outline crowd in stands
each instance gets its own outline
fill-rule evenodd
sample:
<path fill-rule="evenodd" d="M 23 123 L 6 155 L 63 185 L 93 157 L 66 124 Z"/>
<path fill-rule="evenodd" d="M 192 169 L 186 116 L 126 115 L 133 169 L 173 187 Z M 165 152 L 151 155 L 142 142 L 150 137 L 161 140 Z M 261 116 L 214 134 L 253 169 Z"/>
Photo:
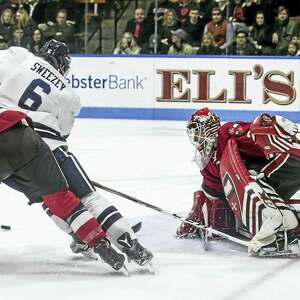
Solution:
<path fill-rule="evenodd" d="M 76 40 L 74 35 L 78 29 L 77 24 L 80 24 L 84 11 L 82 5 L 76 1 L 60 0 L 37 0 L 19 1 L 16 5 L 16 1 L 0 0 L 0 50 L 5 49 L 11 46 L 18 46 L 26 48 L 36 54 L 46 41 L 52 38 L 67 43 L 70 48 L 70 52 L 76 52 Z"/>
<path fill-rule="evenodd" d="M 120 40 L 114 50 L 114 54 L 180 54 L 219 55 L 225 54 L 234 55 L 271 55 L 296 56 L 300 55 L 300 23 L 296 21 L 295 15 L 300 18 L 300 0 L 158 0 L 157 8 L 154 0 L 139 0 L 132 19 L 128 20 L 126 27 Z M 82 52 L 82 48 L 78 46 L 79 33 L 84 25 L 84 14 L 85 4 L 75 0 L 26 0 L 20 1 L 0 0 L 0 50 L 13 46 L 20 46 L 26 48 L 34 53 L 38 52 L 46 41 L 53 38 L 68 44 L 71 53 Z M 117 9 L 122 9 L 125 1 L 106 0 L 106 4 L 98 6 L 103 18 L 112 18 L 111 14 Z"/>
<path fill-rule="evenodd" d="M 233 55 L 269 55 L 296 56 L 300 55 L 300 23 L 290 18 L 289 7 L 295 16 L 300 16 L 300 1 L 267 0 L 158 0 L 158 7 L 152 2 L 146 11 L 141 7 L 137 8 L 132 19 L 128 21 L 123 36 L 116 46 L 114 54 L 185 54 L 220 55 L 224 54 Z"/>

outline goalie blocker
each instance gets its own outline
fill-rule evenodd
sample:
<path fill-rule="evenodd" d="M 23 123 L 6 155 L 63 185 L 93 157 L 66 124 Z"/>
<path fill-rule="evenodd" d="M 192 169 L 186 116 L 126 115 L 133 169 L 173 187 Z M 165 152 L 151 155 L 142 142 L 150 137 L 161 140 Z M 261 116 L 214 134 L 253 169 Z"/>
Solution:
<path fill-rule="evenodd" d="M 226 197 L 230 206 L 236 217 L 247 229 L 251 234 L 252 237 L 250 249 L 251 252 L 257 252 L 260 248 L 273 243 L 276 239 L 276 234 L 280 231 L 288 231 L 297 227 L 298 221 L 292 209 L 276 192 L 271 185 L 257 182 L 255 178 L 250 175 L 241 158 L 235 140 L 229 140 L 222 157 L 220 165 L 220 171 Z"/>

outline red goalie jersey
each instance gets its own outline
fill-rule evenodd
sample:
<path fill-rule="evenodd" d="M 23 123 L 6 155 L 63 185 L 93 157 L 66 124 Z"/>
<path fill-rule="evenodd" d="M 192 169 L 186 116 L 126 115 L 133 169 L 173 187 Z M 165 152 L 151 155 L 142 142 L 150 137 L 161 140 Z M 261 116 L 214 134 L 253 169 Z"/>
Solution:
<path fill-rule="evenodd" d="M 227 143 L 229 139 L 234 139 L 243 158 L 247 159 L 253 157 L 264 157 L 264 153 L 262 148 L 254 143 L 254 142 L 250 135 L 250 127 L 252 123 L 239 121 L 237 122 L 230 122 L 226 123 L 219 128 L 218 133 L 218 137 L 215 151 L 214 152 L 206 167 L 200 171 L 203 177 L 202 189 L 208 194 L 215 197 L 219 197 L 223 198 L 223 187 L 220 175 L 220 161 L 224 150 Z"/>

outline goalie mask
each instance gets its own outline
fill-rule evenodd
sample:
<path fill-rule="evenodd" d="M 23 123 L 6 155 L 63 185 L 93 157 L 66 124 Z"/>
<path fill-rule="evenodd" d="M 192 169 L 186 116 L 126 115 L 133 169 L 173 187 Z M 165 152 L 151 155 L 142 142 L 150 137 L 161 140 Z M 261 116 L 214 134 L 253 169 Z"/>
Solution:
<path fill-rule="evenodd" d="M 67 74 L 70 68 L 71 59 L 69 55 L 68 56 L 69 51 L 68 46 L 64 43 L 53 39 L 47 42 L 46 42 L 44 46 L 39 50 L 38 56 L 39 56 L 45 60 L 50 64 L 57 70 L 58 70 L 61 75 L 65 77 Z"/>
<path fill-rule="evenodd" d="M 207 108 L 203 108 L 195 112 L 192 116 L 187 125 L 187 133 L 192 143 L 196 148 L 195 160 L 201 169 L 205 167 L 211 157 L 216 144 L 218 135 L 218 131 L 220 127 L 220 118 L 213 113 Z M 201 156 L 197 158 L 197 154 Z"/>

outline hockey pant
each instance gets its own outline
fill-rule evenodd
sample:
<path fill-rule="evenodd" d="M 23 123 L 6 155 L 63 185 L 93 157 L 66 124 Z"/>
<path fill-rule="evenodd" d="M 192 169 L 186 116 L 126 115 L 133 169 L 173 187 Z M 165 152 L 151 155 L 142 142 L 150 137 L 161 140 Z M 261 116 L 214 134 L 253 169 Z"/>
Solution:
<path fill-rule="evenodd" d="M 66 179 L 70 189 L 80 200 L 86 209 L 96 218 L 102 229 L 106 231 L 108 237 L 121 251 L 125 245 L 123 242 L 125 235 L 127 239 L 135 239 L 136 237 L 129 224 L 122 216 L 115 206 L 110 203 L 96 190 L 82 167 L 74 155 L 66 150 L 62 146 L 52 151 Z M 43 204 L 43 207 L 46 212 L 61 229 L 68 233 L 72 233 L 70 227 L 62 220 L 52 215 L 50 211 Z M 40 202 L 36 195 L 29 194 L 25 191 L 25 195 L 33 202 Z"/>
<path fill-rule="evenodd" d="M 40 137 L 38 134 L 28 127 L 21 127 L 16 129 L 10 129 L 0 134 L 0 174 L 5 174 L 5 178 L 1 176 L 7 182 L 14 182 L 16 187 L 19 184 L 26 189 L 27 194 L 34 194 L 36 198 L 40 198 L 49 209 L 52 214 L 68 223 L 78 238 L 84 241 L 91 247 L 106 236 L 105 232 L 101 228 L 95 218 L 84 208 L 79 199 L 73 193 L 68 190 L 66 181 L 50 149 Z"/>

